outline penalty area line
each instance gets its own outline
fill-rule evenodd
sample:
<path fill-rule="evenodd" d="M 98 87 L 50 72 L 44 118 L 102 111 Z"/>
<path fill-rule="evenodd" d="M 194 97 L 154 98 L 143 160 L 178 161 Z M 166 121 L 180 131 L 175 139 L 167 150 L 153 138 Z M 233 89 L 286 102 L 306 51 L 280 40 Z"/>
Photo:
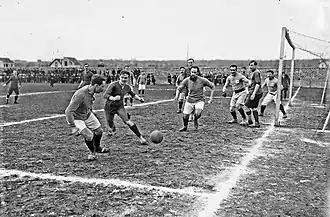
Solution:
<path fill-rule="evenodd" d="M 224 174 L 231 174 L 225 177 L 226 178 L 224 182 L 218 182 L 215 186 L 217 190 L 214 194 L 210 195 L 206 200 L 205 206 L 199 213 L 198 217 L 209 217 L 214 216 L 215 212 L 221 208 L 221 204 L 224 200 L 228 198 L 231 190 L 235 187 L 241 178 L 246 172 L 248 169 L 248 165 L 261 154 L 260 149 L 265 141 L 267 141 L 267 137 L 271 135 L 275 128 L 274 123 L 267 127 L 267 129 L 260 138 L 257 139 L 252 142 L 254 144 L 250 149 L 248 153 L 243 157 L 240 164 L 234 167 L 223 173 Z M 221 174 L 216 177 L 216 180 L 220 180 L 224 178 Z M 296 96 L 299 90 L 298 88 L 292 99 L 293 100 Z M 288 104 L 285 105 L 287 110 L 289 109 Z"/>
<path fill-rule="evenodd" d="M 74 176 L 59 176 L 45 173 L 43 174 L 39 173 L 23 172 L 25 171 L 14 170 L 0 169 L 0 177 L 6 177 L 16 175 L 21 178 L 26 176 L 36 178 L 47 180 L 65 181 L 75 183 L 73 182 L 78 182 L 88 184 L 97 184 L 95 185 L 102 184 L 106 186 L 111 185 L 121 187 L 121 186 L 134 188 L 141 189 L 153 190 L 170 193 L 184 194 L 201 197 L 205 197 L 212 193 L 196 192 L 189 188 L 185 189 L 176 189 L 165 187 L 146 185 L 141 184 L 117 179 L 110 179 L 90 178 L 86 178 Z"/>
<path fill-rule="evenodd" d="M 38 118 L 25 120 L 21 121 L 14 122 L 2 123 L 1 122 L 0 127 L 5 127 L 9 126 L 22 124 L 27 123 L 40 121 L 52 119 L 56 118 L 65 117 L 65 114 L 58 114 L 54 115 L 45 117 Z M 163 100 L 152 102 L 138 104 L 131 106 L 125 106 L 126 109 L 129 109 L 137 107 L 142 107 L 152 105 L 174 101 L 173 99 L 169 99 L 167 100 Z M 100 109 L 98 110 L 93 110 L 96 112 L 104 111 L 104 109 Z"/>

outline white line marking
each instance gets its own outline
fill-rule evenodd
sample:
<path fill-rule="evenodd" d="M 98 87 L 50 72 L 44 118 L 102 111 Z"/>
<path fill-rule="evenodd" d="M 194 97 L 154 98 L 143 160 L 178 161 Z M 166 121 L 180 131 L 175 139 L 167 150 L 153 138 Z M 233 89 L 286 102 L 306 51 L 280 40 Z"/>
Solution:
<path fill-rule="evenodd" d="M 324 133 L 330 133 L 330 130 L 317 130 L 317 132 Z"/>
<path fill-rule="evenodd" d="M 34 122 L 51 119 L 63 117 L 65 117 L 65 114 L 57 114 L 55 115 L 44 117 L 33 119 L 26 120 L 14 122 L 2 123 L 1 122 L 0 127 L 5 127 L 9 126 L 22 124 L 27 123 Z M 141 107 L 157 104 L 161 103 L 165 103 L 170 102 L 175 100 L 173 99 L 169 99 L 167 100 L 163 100 L 152 102 L 138 104 L 131 106 L 125 106 L 125 108 L 130 109 L 130 108 Z M 104 111 L 104 109 L 100 109 L 98 110 L 94 110 L 97 112 Z"/>
<path fill-rule="evenodd" d="M 268 127 L 266 131 L 265 131 L 261 137 L 251 143 L 256 143 L 251 148 L 247 154 L 243 157 L 240 165 L 234 167 L 229 171 L 224 174 L 230 174 L 224 182 L 217 183 L 215 188 L 218 189 L 216 193 L 209 196 L 206 201 L 206 204 L 203 210 L 199 212 L 199 217 L 211 217 L 215 215 L 214 213 L 219 209 L 220 209 L 220 205 L 224 199 L 228 197 L 230 192 L 232 188 L 236 186 L 237 182 L 240 180 L 241 176 L 247 172 L 249 163 L 261 154 L 259 150 L 267 139 L 267 138 L 274 130 L 275 128 L 274 123 Z M 215 179 L 220 180 L 224 178 L 221 174 Z M 298 88 L 292 99 L 293 100 L 296 96 L 300 88 Z M 285 106 L 288 111 L 288 102 Z"/>
<path fill-rule="evenodd" d="M 304 142 L 315 144 L 316 144 L 320 146 L 325 147 L 330 146 L 330 143 L 328 142 L 326 142 L 318 141 L 306 138 L 301 138 L 300 140 Z"/>
<path fill-rule="evenodd" d="M 73 92 L 76 90 L 69 90 L 65 91 L 56 91 L 40 92 L 35 92 L 27 93 L 19 94 L 20 97 L 23 96 L 40 95 L 45 94 L 59 93 L 68 92 Z M 6 97 L 6 95 L 0 95 L 1 98 Z"/>
<path fill-rule="evenodd" d="M 0 105 L 0 108 L 5 107 L 10 107 L 12 105 Z"/>
<path fill-rule="evenodd" d="M 46 173 L 44 174 L 33 173 L 16 170 L 11 170 L 3 169 L 4 168 L 0 169 L 0 177 L 5 177 L 14 175 L 18 175 L 20 177 L 28 176 L 30 177 L 42 179 L 49 179 L 58 181 L 77 182 L 91 184 L 98 184 L 109 185 L 129 187 L 141 189 L 154 190 L 171 193 L 186 194 L 194 196 L 203 197 L 207 197 L 210 193 L 197 192 L 193 191 L 189 188 L 185 189 L 175 189 L 164 187 L 155 186 L 139 184 L 137 183 L 125 181 L 117 179 L 108 179 L 90 178 L 85 178 L 73 176 L 58 176 Z"/>

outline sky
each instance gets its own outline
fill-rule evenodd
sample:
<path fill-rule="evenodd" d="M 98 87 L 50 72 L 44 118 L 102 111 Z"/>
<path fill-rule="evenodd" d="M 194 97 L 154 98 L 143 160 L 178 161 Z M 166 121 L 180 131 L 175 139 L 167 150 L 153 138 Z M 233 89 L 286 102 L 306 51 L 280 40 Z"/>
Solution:
<path fill-rule="evenodd" d="M 197 59 L 277 59 L 279 55 L 281 34 L 282 25 L 297 32 L 330 41 L 330 0 L 162 0 L 0 0 L 0 57 L 33 61 L 40 59 L 48 61 L 58 57 L 69 56 L 79 59 L 126 59 L 149 60 L 184 60 L 188 56 Z M 297 57 L 306 58 L 311 57 L 297 51 Z M 287 44 L 285 51 L 289 57 L 290 50 Z M 311 49 L 313 42 L 306 40 L 306 45 L 311 42 Z"/>

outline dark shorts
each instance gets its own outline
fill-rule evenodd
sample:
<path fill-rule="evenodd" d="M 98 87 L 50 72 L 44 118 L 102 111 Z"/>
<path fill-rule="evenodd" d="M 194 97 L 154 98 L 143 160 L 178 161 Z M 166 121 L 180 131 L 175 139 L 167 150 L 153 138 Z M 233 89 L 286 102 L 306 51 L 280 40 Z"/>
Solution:
<path fill-rule="evenodd" d="M 250 98 L 251 94 L 249 93 L 246 98 L 245 105 L 247 107 L 253 109 L 253 108 L 257 108 L 259 104 L 260 99 L 263 97 L 263 93 L 259 94 L 255 96 L 254 100 L 251 100 Z"/>
<path fill-rule="evenodd" d="M 14 91 L 17 96 L 19 93 L 19 88 L 18 87 L 14 88 L 10 87 L 8 91 L 8 94 L 11 95 Z"/>
<path fill-rule="evenodd" d="M 117 107 L 113 106 L 105 105 L 104 110 L 105 110 L 105 114 L 107 121 L 112 115 L 112 117 L 116 114 L 125 122 L 127 122 L 129 119 L 127 115 L 126 109 L 122 106 Z"/>

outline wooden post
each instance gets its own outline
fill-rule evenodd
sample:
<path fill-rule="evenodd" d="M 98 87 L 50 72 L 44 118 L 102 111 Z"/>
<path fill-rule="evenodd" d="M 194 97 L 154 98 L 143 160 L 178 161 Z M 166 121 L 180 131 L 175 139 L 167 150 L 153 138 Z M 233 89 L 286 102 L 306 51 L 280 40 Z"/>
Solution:
<path fill-rule="evenodd" d="M 291 107 L 292 103 L 291 101 L 292 97 L 293 90 L 294 74 L 294 68 L 295 54 L 295 50 L 293 47 L 292 52 L 291 66 L 290 77 L 290 81 L 289 96 L 289 104 Z"/>
<path fill-rule="evenodd" d="M 286 30 L 287 31 L 285 27 L 282 27 L 281 37 L 280 48 L 280 53 L 279 64 L 278 75 L 277 94 L 276 104 L 275 119 L 274 126 L 280 126 L 279 117 L 280 106 L 281 100 L 281 96 L 282 78 L 283 63 L 284 55 L 285 37 Z"/>

